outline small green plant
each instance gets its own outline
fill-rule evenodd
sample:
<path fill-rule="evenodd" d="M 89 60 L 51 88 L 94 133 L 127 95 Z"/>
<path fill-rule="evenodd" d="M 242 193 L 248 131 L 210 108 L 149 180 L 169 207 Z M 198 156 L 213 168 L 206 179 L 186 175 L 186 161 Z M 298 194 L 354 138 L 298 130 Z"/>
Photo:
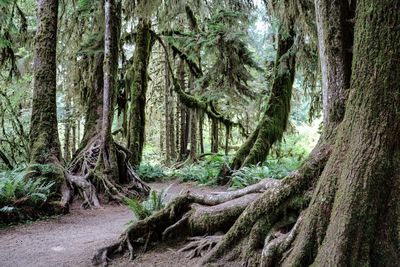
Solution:
<path fill-rule="evenodd" d="M 25 169 L 16 169 L 14 170 L 0 173 L 0 213 L 6 214 L 9 217 L 25 217 L 24 212 L 29 209 L 31 211 L 40 208 L 47 200 L 51 193 L 51 187 L 55 184 L 52 182 L 46 182 L 44 178 L 29 179 L 25 179 Z"/>
<path fill-rule="evenodd" d="M 194 164 L 187 165 L 175 171 L 174 175 L 184 182 L 193 181 L 197 182 L 200 184 L 215 184 L 217 180 L 217 177 L 221 169 L 222 165 L 226 163 L 227 159 L 223 156 L 219 155 L 208 155 L 203 160 L 198 162 Z"/>
<path fill-rule="evenodd" d="M 160 191 L 151 190 L 149 196 L 146 201 L 141 202 L 137 199 L 125 198 L 125 203 L 128 207 L 135 215 L 138 220 L 140 220 L 145 219 L 145 218 L 150 216 L 157 211 L 163 209 L 161 208 L 165 207 L 166 201 L 166 196 L 168 191 L 171 186 L 168 187 Z"/>
<path fill-rule="evenodd" d="M 270 173 L 270 169 L 266 166 L 260 166 L 256 166 L 244 167 L 233 173 L 231 183 L 231 187 L 236 188 L 242 188 L 258 182 L 263 179 L 269 177 Z"/>
<path fill-rule="evenodd" d="M 165 168 L 159 165 L 154 165 L 147 163 L 142 163 L 137 169 L 137 173 L 142 180 L 146 182 L 153 182 L 157 180 L 167 176 Z"/>

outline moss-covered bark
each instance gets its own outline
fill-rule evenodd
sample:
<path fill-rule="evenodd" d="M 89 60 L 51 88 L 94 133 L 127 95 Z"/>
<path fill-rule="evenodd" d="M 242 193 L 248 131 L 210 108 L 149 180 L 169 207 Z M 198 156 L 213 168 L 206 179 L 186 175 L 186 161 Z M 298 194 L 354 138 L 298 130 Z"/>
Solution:
<path fill-rule="evenodd" d="M 128 71 L 126 77 L 130 84 L 129 84 L 131 95 L 129 124 L 128 147 L 132 154 L 131 158 L 131 162 L 133 166 L 139 165 L 141 161 L 145 137 L 145 118 L 146 96 L 148 80 L 148 72 L 147 72 L 151 50 L 152 44 L 152 39 L 150 31 L 151 23 L 148 19 L 143 18 L 139 18 L 139 22 L 137 27 L 135 41 L 135 49 L 133 59 L 133 63 Z"/>
<path fill-rule="evenodd" d="M 260 123 L 259 133 L 255 142 L 249 153 L 243 163 L 243 166 L 254 164 L 256 164 L 265 160 L 272 146 L 275 142 L 280 141 L 288 124 L 288 119 L 290 111 L 290 105 L 295 72 L 295 59 L 296 55 L 294 45 L 294 34 L 293 29 L 290 28 L 287 37 L 283 37 L 282 32 L 278 38 L 277 59 L 275 63 L 275 75 L 271 90 L 271 94 L 269 97 L 267 109 L 262 116 Z"/>
<path fill-rule="evenodd" d="M 35 38 L 34 63 L 34 84 L 32 104 L 32 112 L 30 126 L 30 162 L 31 166 L 37 164 L 47 164 L 59 166 L 62 160 L 61 155 L 61 151 L 57 126 L 56 91 L 56 57 L 58 0 L 51 0 L 49 1 L 38 1 L 37 22 L 37 30 Z M 52 179 L 59 186 L 63 180 L 63 176 L 61 171 L 57 171 L 48 179 Z M 43 175 L 39 168 L 33 168 L 38 176 Z M 58 167 L 53 169 L 59 169 Z"/>
<path fill-rule="evenodd" d="M 131 155 L 129 151 L 115 142 L 112 137 L 111 130 L 111 125 L 115 103 L 115 80 L 117 68 L 119 31 L 120 23 L 120 1 L 105 1 L 104 13 L 100 12 L 105 18 L 98 19 L 106 24 L 98 27 L 100 37 L 104 30 L 104 37 L 99 38 L 97 47 L 101 50 L 91 58 L 92 71 L 91 75 L 92 85 L 88 89 L 87 111 L 84 137 L 69 166 L 66 176 L 72 186 L 80 193 L 84 200 L 83 206 L 101 206 L 97 193 L 104 192 L 106 197 L 111 200 L 121 201 L 127 195 L 141 196 L 149 193 L 149 187 L 141 181 L 134 171 L 129 161 Z M 72 199 L 73 190 L 70 191 L 68 200 Z"/>
<path fill-rule="evenodd" d="M 58 1 L 53 0 L 51 1 L 38 1 L 37 28 L 35 39 L 34 72 L 34 85 L 32 105 L 31 127 L 30 134 L 30 143 L 31 157 L 30 162 L 33 164 L 37 163 L 43 164 L 61 160 L 61 154 L 57 126 L 56 97 L 56 57 Z"/>
<path fill-rule="evenodd" d="M 250 266 L 396 266 L 400 263 L 400 236 L 399 232 L 400 196 L 400 144 L 398 136 L 400 129 L 400 114 L 398 108 L 400 101 L 400 66 L 397 61 L 400 56 L 400 31 L 396 30 L 400 24 L 399 3 L 388 0 L 357 0 L 354 46 L 351 70 L 341 61 L 342 53 L 327 53 L 325 61 L 321 59 L 321 64 L 337 64 L 329 67 L 342 71 L 345 76 L 351 71 L 350 95 L 344 108 L 345 101 L 337 101 L 338 106 L 328 109 L 328 122 L 317 145 L 303 165 L 283 180 L 272 186 L 263 186 L 264 192 L 241 212 L 234 213 L 240 215 L 218 243 L 198 264 L 209 266 L 231 265 Z M 187 223 L 193 216 L 192 209 L 206 203 L 210 209 L 200 217 L 206 223 L 205 232 L 212 234 L 219 228 L 213 225 L 216 221 L 207 219 L 207 215 L 212 217 L 220 202 L 209 201 L 213 196 L 195 198 L 189 194 L 178 199 L 157 214 L 144 221 L 140 221 L 125 234 L 121 242 L 110 249 L 113 253 L 118 246 L 124 245 L 132 252 L 132 242 L 145 233 L 160 231 L 169 232 L 174 229 L 179 229 L 179 234 L 191 229 Z M 316 1 L 323 7 L 336 7 L 340 2 Z M 329 33 L 324 40 L 326 47 L 335 47 L 334 38 L 329 38 Z M 332 80 L 328 83 L 327 90 L 342 90 Z M 339 16 L 329 26 L 337 27 L 343 17 Z M 100 252 L 104 260 L 110 248 Z M 349 44 L 339 42 L 339 50 Z M 226 206 L 223 218 L 230 215 Z M 333 96 L 339 92 L 327 92 Z"/>
<path fill-rule="evenodd" d="M 211 132 L 210 136 L 211 140 L 210 139 L 211 147 L 211 152 L 214 153 L 218 153 L 219 149 L 219 124 L 217 120 L 211 120 Z"/>
<path fill-rule="evenodd" d="M 256 128 L 239 149 L 236 153 L 234 158 L 230 166 L 230 170 L 237 170 L 244 166 L 249 165 L 256 164 L 265 160 L 273 144 L 281 139 L 283 134 L 286 129 L 288 122 L 288 118 L 290 111 L 290 105 L 295 72 L 295 50 L 293 46 L 295 37 L 292 27 L 288 34 L 282 32 L 284 28 L 281 28 L 278 38 L 277 51 L 275 63 L 274 78 L 268 103 L 266 110 L 264 111 Z M 224 176 L 229 173 L 229 171 L 224 170 L 220 173 Z"/>
<path fill-rule="evenodd" d="M 350 97 L 347 104 L 344 119 L 339 131 L 335 149 L 326 169 L 320 179 L 311 204 L 291 255 L 285 262 L 289 267 L 293 263 L 312 263 L 316 266 L 332 265 L 337 266 L 396 266 L 400 261 L 399 247 L 398 216 L 399 177 L 395 172 L 399 167 L 398 157 L 400 149 L 399 140 L 396 136 L 400 129 L 399 113 L 396 107 L 400 100 L 400 68 L 395 59 L 400 56 L 400 32 L 392 29 L 391 25 L 399 25 L 400 17 L 397 11 L 400 7 L 400 2 L 364 0 L 357 2 L 353 61 Z"/>
<path fill-rule="evenodd" d="M 94 138 L 100 133 L 103 114 L 103 82 L 104 84 L 103 71 L 104 53 L 102 49 L 94 55 L 87 59 L 89 62 L 90 74 L 91 72 L 89 86 L 87 90 L 87 99 L 85 102 L 86 109 L 85 116 L 85 123 L 83 136 L 80 144 L 78 149 L 76 153 L 78 153 Z M 104 38 L 98 40 L 100 46 L 104 42 Z"/>

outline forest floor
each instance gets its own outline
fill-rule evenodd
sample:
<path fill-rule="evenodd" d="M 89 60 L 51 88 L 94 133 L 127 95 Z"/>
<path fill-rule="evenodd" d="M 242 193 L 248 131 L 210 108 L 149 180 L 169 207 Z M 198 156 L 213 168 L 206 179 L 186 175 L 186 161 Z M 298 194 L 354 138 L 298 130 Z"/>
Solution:
<path fill-rule="evenodd" d="M 101 209 L 93 210 L 84 210 L 76 203 L 69 214 L 27 224 L 13 226 L 0 230 L 0 267 L 37 266 L 56 267 L 67 266 L 91 266 L 91 260 L 97 249 L 108 245 L 117 240 L 119 236 L 127 226 L 128 222 L 134 218 L 133 214 L 127 207 L 119 205 L 104 205 Z M 182 244 L 165 244 L 150 251 L 131 262 L 126 258 L 121 258 L 110 266 L 140 266 L 145 267 L 160 266 L 189 266 L 194 264 L 196 259 L 189 261 L 182 252 L 177 251 Z M 204 193 L 226 191 L 227 188 L 199 186 L 189 183 L 180 184 L 175 182 L 168 192 L 167 199 L 172 199 L 181 192 L 187 190 Z M 150 183 L 151 188 L 158 190 L 167 187 L 174 182 Z"/>

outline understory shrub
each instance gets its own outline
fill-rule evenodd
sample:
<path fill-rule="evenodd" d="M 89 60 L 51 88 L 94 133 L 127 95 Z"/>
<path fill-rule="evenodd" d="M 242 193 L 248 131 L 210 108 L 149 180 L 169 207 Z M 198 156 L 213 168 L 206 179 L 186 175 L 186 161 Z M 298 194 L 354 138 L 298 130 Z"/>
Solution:
<path fill-rule="evenodd" d="M 162 209 L 166 204 L 166 196 L 168 191 L 171 186 L 168 187 L 160 191 L 152 190 L 151 191 L 148 197 L 145 201 L 141 201 L 135 198 L 125 198 L 125 203 L 128 207 L 135 215 L 135 216 L 139 221 L 151 215 L 157 211 Z M 128 223 L 132 223 L 132 221 Z"/>
<path fill-rule="evenodd" d="M 136 171 L 139 176 L 143 181 L 148 182 L 153 182 L 157 180 L 167 176 L 166 170 L 165 167 L 159 165 L 155 165 L 148 163 L 143 163 L 138 166 L 138 167 Z"/>
<path fill-rule="evenodd" d="M 215 184 L 217 180 L 217 177 L 221 169 L 222 165 L 227 162 L 227 158 L 223 156 L 219 155 L 207 155 L 203 160 L 193 164 L 187 165 L 177 170 L 175 170 L 174 175 L 184 182 L 193 181 L 197 182 L 200 184 Z"/>
<path fill-rule="evenodd" d="M 17 169 L 10 171 L 0 172 L 0 221 L 2 223 L 34 218 L 46 202 L 51 194 L 51 187 L 55 184 L 52 182 L 46 182 L 45 178 L 29 179 L 24 178 L 26 173 L 24 169 Z"/>
<path fill-rule="evenodd" d="M 281 179 L 288 175 L 289 173 L 298 168 L 310 152 L 311 148 L 309 137 L 301 134 L 287 135 L 284 141 L 280 143 L 271 151 L 271 155 L 269 157 L 263 164 L 254 166 L 244 167 L 236 171 L 232 174 L 231 187 L 236 188 L 242 188 L 258 182 L 263 179 L 268 178 Z"/>
<path fill-rule="evenodd" d="M 242 188 L 258 182 L 263 179 L 268 177 L 270 172 L 270 169 L 266 166 L 251 166 L 249 167 L 244 167 L 233 173 L 231 178 L 231 187 L 236 188 Z"/>

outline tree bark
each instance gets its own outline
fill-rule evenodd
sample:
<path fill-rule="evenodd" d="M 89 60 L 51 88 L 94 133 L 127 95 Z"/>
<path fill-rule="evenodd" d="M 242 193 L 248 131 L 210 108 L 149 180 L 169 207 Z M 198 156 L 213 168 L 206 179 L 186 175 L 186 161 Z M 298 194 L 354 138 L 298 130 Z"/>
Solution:
<path fill-rule="evenodd" d="M 61 151 L 57 127 L 56 92 L 56 58 L 58 1 L 54 0 L 46 1 L 38 0 L 37 23 L 38 26 L 35 38 L 34 65 L 34 82 L 30 136 L 30 164 L 36 164 L 59 163 L 61 160 Z"/>
<path fill-rule="evenodd" d="M 104 51 L 99 52 L 94 55 L 92 60 L 93 72 L 92 86 L 89 87 L 85 128 L 83 139 L 69 166 L 66 176 L 72 186 L 80 193 L 84 200 L 82 205 L 86 207 L 99 207 L 100 203 L 97 192 L 106 192 L 104 196 L 111 200 L 122 201 L 125 196 L 142 196 L 148 194 L 150 188 L 140 180 L 130 163 L 130 152 L 114 141 L 111 132 L 111 127 L 115 102 L 115 80 L 117 68 L 119 31 L 120 23 L 120 1 L 108 0 L 100 8 L 105 11 L 99 13 L 98 20 L 106 25 L 98 24 L 98 48 L 104 47 Z M 68 198 L 72 201 L 72 192 Z"/>
<path fill-rule="evenodd" d="M 203 133 L 204 123 L 204 113 L 202 111 L 198 111 L 199 117 L 199 133 L 200 149 L 200 153 L 203 154 L 204 152 L 204 137 Z"/>
<path fill-rule="evenodd" d="M 284 35 L 282 28 L 278 34 L 278 39 L 274 75 L 275 75 L 267 107 L 262 116 L 256 128 L 253 132 L 237 151 L 233 160 L 230 166 L 230 170 L 222 170 L 220 175 L 225 176 L 235 170 L 237 170 L 244 166 L 253 165 L 263 162 L 266 158 L 273 144 L 281 139 L 288 123 L 288 119 L 290 111 L 290 104 L 295 72 L 295 59 L 296 53 L 293 47 L 295 35 L 293 28 L 293 21 L 289 27 L 289 34 Z M 222 182 L 227 179 L 221 179 Z"/>
<path fill-rule="evenodd" d="M 63 157 L 67 163 L 68 162 L 71 160 L 71 146 L 70 142 L 71 138 L 71 120 L 70 115 L 71 103 L 70 96 L 66 95 L 69 93 L 67 91 L 66 93 L 65 102 L 66 118 L 64 124 L 64 147 L 63 152 L 64 150 Z"/>
<path fill-rule="evenodd" d="M 108 180 L 112 180 L 119 176 L 118 171 L 116 152 L 113 142 L 111 131 L 113 116 L 113 112 L 115 93 L 115 80 L 118 63 L 118 54 L 119 26 L 118 17 L 117 4 L 115 0 L 105 0 L 104 4 L 105 16 L 104 48 L 104 59 L 103 70 L 104 78 L 103 101 L 103 111 L 101 135 L 101 153 L 104 166 L 104 174 Z"/>
<path fill-rule="evenodd" d="M 400 57 L 400 48 L 397 44 L 400 40 L 400 33 L 387 25 L 399 25 L 400 17 L 397 11 L 400 7 L 400 3 L 389 1 L 357 0 L 353 64 L 351 80 L 351 90 L 343 121 L 339 131 L 335 149 L 319 182 L 305 220 L 290 256 L 285 262 L 289 265 L 294 262 L 311 262 L 319 266 L 331 265 L 340 266 L 344 265 L 355 266 L 396 266 L 400 261 L 399 248 L 398 221 L 394 218 L 398 216 L 399 177 L 398 175 L 400 146 L 396 134 L 400 129 L 399 115 L 395 107 L 400 99 L 400 80 L 398 75 L 400 68 L 395 59 Z M 325 212 L 321 215 L 321 207 Z"/>
<path fill-rule="evenodd" d="M 192 110 L 190 113 L 190 149 L 189 158 L 192 160 L 196 159 L 197 151 L 197 144 L 198 146 L 197 139 L 197 125 L 198 127 L 197 119 L 198 115 L 196 110 Z M 193 90 L 194 88 L 194 76 L 190 73 L 189 80 L 189 90 Z"/>
<path fill-rule="evenodd" d="M 179 160 L 184 160 L 188 155 L 187 146 L 188 148 L 188 123 L 187 125 L 188 110 L 185 106 L 184 104 L 179 101 L 179 106 L 180 106 L 179 110 L 180 114 L 180 146 Z M 184 90 L 185 86 L 185 74 L 184 61 L 180 58 L 177 69 L 177 74 L 181 88 Z"/>
<path fill-rule="evenodd" d="M 165 52 L 164 67 L 164 95 L 165 101 L 164 99 L 165 117 L 165 145 L 166 155 L 165 153 L 166 158 L 165 159 L 168 165 L 171 161 L 172 157 L 171 152 L 171 147 L 175 144 L 171 144 L 171 140 L 170 136 L 169 136 L 171 132 L 170 128 L 175 126 L 170 124 L 170 111 L 171 107 L 169 106 L 170 102 L 170 77 L 168 65 L 168 56 Z"/>
<path fill-rule="evenodd" d="M 211 153 L 218 153 L 219 149 L 219 122 L 216 120 L 212 119 L 211 122 Z"/>
<path fill-rule="evenodd" d="M 147 72 L 151 50 L 152 44 L 152 40 L 150 30 L 151 22 L 143 18 L 139 18 L 139 21 L 136 32 L 135 44 L 135 49 L 133 63 L 129 71 L 129 80 L 131 80 L 131 104 L 130 117 L 128 141 L 128 147 L 132 154 L 131 158 L 131 162 L 133 166 L 139 165 L 141 161 L 145 139 L 145 119 L 146 96 L 148 80 L 148 72 Z"/>
<path fill-rule="evenodd" d="M 178 233 L 182 236 L 213 234 L 216 230 L 226 232 L 212 250 L 200 260 L 199 265 L 284 266 L 397 266 L 400 261 L 399 213 L 400 209 L 400 141 L 397 137 L 400 130 L 400 116 L 398 110 L 400 99 L 400 65 L 397 60 L 400 56 L 400 33 L 397 29 L 400 24 L 400 3 L 389 0 L 358 0 L 356 5 L 354 44 L 352 68 L 348 68 L 339 57 L 343 57 L 343 53 L 334 53 L 328 47 L 336 47 L 340 50 L 348 46 L 347 42 L 334 42 L 335 31 L 328 31 L 323 43 L 329 52 L 320 64 L 337 64 L 330 67 L 340 71 L 346 76 L 351 69 L 349 100 L 336 102 L 339 106 L 328 109 L 328 122 L 318 143 L 302 166 L 283 180 L 261 185 L 265 191 L 252 200 L 245 201 L 243 197 L 259 191 L 251 191 L 259 186 L 240 190 L 241 196 L 208 195 L 199 197 L 189 193 L 171 202 L 169 206 L 145 220 L 137 222 L 122 236 L 120 242 L 99 252 L 106 260 L 108 252 L 115 253 L 118 249 L 133 252 L 132 243 L 153 232 L 152 241 L 165 240 L 172 233 Z M 338 7 L 339 1 L 316 1 L 317 8 Z M 323 20 L 333 19 L 329 27 L 339 28 L 342 17 L 333 12 L 335 19 L 324 15 Z M 235 206 L 234 218 L 222 226 L 219 222 L 230 215 Z M 327 90 L 341 90 L 332 79 L 327 86 Z M 240 205 L 236 202 L 245 203 L 244 211 L 239 209 Z M 327 92 L 333 96 L 338 92 Z M 194 216 L 201 210 L 201 216 Z"/>

